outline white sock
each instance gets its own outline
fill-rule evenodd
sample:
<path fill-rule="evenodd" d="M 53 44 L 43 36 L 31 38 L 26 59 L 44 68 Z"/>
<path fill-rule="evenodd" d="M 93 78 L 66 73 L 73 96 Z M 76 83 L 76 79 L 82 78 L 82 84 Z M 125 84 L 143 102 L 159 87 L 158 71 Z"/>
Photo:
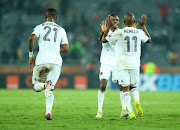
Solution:
<path fill-rule="evenodd" d="M 133 110 L 131 102 L 131 97 L 129 92 L 124 92 L 124 100 L 126 104 L 127 108 L 129 112 L 129 113 L 133 112 Z"/>
<path fill-rule="evenodd" d="M 100 90 L 98 90 L 98 112 L 102 112 L 103 102 L 104 100 L 105 92 L 103 92 Z"/>
<path fill-rule="evenodd" d="M 123 91 L 120 91 L 120 98 L 122 107 L 122 111 L 126 111 L 126 104 L 125 104 Z"/>
<path fill-rule="evenodd" d="M 37 83 L 33 86 L 34 90 L 34 91 L 39 92 L 43 90 L 44 88 L 45 83 Z"/>
<path fill-rule="evenodd" d="M 133 88 L 132 90 L 131 88 L 131 93 L 133 97 L 135 102 L 138 101 L 139 103 L 139 93 L 137 89 L 138 88 Z"/>
<path fill-rule="evenodd" d="M 51 115 L 52 111 L 52 108 L 54 100 L 54 95 L 52 91 L 50 97 L 46 98 L 46 114 L 50 113 Z"/>

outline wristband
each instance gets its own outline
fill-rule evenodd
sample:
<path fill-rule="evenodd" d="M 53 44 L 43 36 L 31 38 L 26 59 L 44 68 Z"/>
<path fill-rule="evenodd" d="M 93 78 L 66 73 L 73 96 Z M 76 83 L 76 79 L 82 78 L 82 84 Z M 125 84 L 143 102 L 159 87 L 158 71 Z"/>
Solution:
<path fill-rule="evenodd" d="M 29 52 L 29 57 L 33 57 L 33 52 Z"/>

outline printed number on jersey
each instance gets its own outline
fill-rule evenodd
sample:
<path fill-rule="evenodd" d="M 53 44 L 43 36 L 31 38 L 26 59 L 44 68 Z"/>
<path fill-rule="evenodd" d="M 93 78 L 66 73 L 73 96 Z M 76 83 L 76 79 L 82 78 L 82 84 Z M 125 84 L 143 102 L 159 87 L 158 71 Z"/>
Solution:
<path fill-rule="evenodd" d="M 137 37 L 135 36 L 132 37 L 132 41 L 131 38 L 128 36 L 127 36 L 123 39 L 127 41 L 127 52 L 133 51 L 130 49 L 130 45 L 133 44 L 134 44 L 134 52 L 138 51 L 137 50 Z"/>
<path fill-rule="evenodd" d="M 44 35 L 43 40 L 46 41 L 50 41 L 50 38 L 49 40 L 48 36 L 51 32 L 51 28 L 49 26 L 45 26 L 43 29 L 45 30 L 48 29 L 47 33 Z M 58 30 L 59 29 L 55 28 L 52 30 L 55 32 L 54 35 L 54 42 L 56 42 L 56 41 Z"/>

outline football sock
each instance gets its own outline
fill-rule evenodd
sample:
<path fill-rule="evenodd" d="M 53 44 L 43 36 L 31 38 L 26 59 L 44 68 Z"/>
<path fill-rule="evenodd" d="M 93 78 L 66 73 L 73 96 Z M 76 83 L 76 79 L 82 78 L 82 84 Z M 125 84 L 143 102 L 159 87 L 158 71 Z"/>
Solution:
<path fill-rule="evenodd" d="M 139 93 L 137 89 L 138 88 L 134 88 L 130 90 L 132 91 L 131 92 L 135 102 L 138 101 L 139 103 Z"/>
<path fill-rule="evenodd" d="M 104 100 L 105 92 L 103 92 L 100 90 L 98 90 L 98 112 L 102 112 L 103 102 Z"/>
<path fill-rule="evenodd" d="M 45 83 L 37 83 L 33 86 L 34 90 L 34 91 L 39 92 L 43 90 L 44 88 Z"/>
<path fill-rule="evenodd" d="M 129 113 L 133 112 L 133 110 L 131 102 L 131 97 L 129 92 L 124 92 L 124 100 L 126 104 L 127 108 L 129 112 Z"/>
<path fill-rule="evenodd" d="M 52 108 L 54 100 L 54 95 L 52 91 L 50 97 L 46 98 L 46 114 L 50 113 L 51 115 L 52 109 Z"/>
<path fill-rule="evenodd" d="M 122 107 L 122 111 L 126 111 L 126 104 L 125 104 L 123 91 L 120 91 L 120 98 Z"/>

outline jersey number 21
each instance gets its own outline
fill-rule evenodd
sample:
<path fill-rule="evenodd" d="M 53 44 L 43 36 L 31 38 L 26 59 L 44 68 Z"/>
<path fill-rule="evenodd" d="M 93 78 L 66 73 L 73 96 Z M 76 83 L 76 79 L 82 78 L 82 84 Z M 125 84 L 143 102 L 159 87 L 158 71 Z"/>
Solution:
<path fill-rule="evenodd" d="M 51 41 L 49 40 L 51 39 L 47 38 L 50 32 L 51 32 L 51 28 L 49 26 L 45 26 L 43 29 L 45 30 L 48 29 L 47 33 L 44 35 L 43 40 L 46 41 Z M 52 30 L 55 32 L 54 37 L 54 42 L 56 42 L 57 34 L 58 30 L 59 29 L 55 28 Z"/>

